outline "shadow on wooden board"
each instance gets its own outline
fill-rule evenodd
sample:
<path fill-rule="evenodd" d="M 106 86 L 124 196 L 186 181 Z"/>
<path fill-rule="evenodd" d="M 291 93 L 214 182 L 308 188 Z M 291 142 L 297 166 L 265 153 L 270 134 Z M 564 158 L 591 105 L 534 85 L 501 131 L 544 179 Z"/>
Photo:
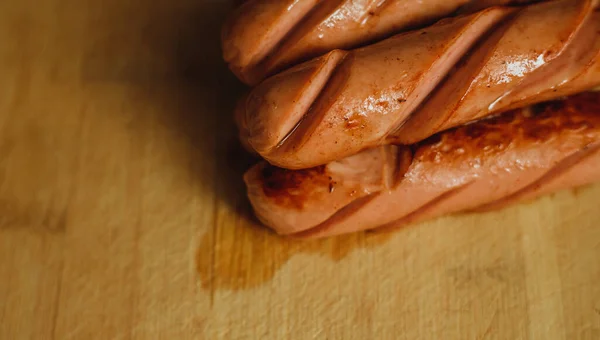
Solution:
<path fill-rule="evenodd" d="M 232 1 L 186 0 L 167 1 L 163 0 L 149 6 L 141 1 L 106 3 L 95 20 L 111 20 L 98 26 L 111 28 L 111 32 L 98 32 L 99 38 L 89 43 L 83 67 L 84 83 L 101 84 L 105 82 L 124 84 L 137 96 L 155 107 L 145 114 L 154 116 L 136 120 L 136 129 L 145 130 L 143 125 L 152 120 L 172 132 L 174 136 L 185 140 L 180 149 L 170 147 L 174 161 L 170 169 L 184 176 L 195 176 L 201 184 L 204 196 L 214 195 L 216 204 L 212 225 L 197 225 L 198 230 L 203 230 L 196 257 L 198 273 L 203 287 L 207 289 L 242 289 L 254 287 L 270 280 L 281 266 L 297 253 L 311 253 L 322 254 L 336 260 L 343 258 L 353 249 L 374 246 L 386 240 L 387 236 L 359 234 L 318 241 L 298 241 L 280 237 L 256 223 L 246 197 L 242 174 L 258 160 L 241 149 L 233 119 L 233 109 L 237 99 L 246 88 L 231 74 L 221 57 L 220 44 L 220 30 L 225 17 L 232 8 Z"/>

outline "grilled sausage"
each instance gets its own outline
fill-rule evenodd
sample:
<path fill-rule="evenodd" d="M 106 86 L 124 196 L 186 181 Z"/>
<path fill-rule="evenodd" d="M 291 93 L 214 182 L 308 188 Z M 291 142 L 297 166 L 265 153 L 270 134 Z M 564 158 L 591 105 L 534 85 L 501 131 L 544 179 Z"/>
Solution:
<path fill-rule="evenodd" d="M 251 0 L 246 2 L 234 12 L 224 26 L 222 37 L 223 55 L 233 72 L 245 83 L 253 85 L 284 68 L 323 54 L 334 49 L 344 49 L 353 48 L 411 28 L 428 24 L 462 9 L 471 11 L 500 4 L 523 3 L 532 0 L 427 0 L 415 1 L 393 0 Z"/>
<path fill-rule="evenodd" d="M 495 7 L 474 14 L 445 20 L 425 29 L 398 35 L 373 45 L 351 51 L 336 50 L 270 78 L 251 91 L 238 107 L 236 115 L 244 143 L 274 165 L 290 169 L 301 169 L 328 163 L 376 146 L 390 144 L 412 144 L 443 130 L 487 116 L 531 104 L 585 91 L 600 84 L 600 13 L 597 0 L 559 0 L 517 8 Z"/>
<path fill-rule="evenodd" d="M 465 211 L 496 209 L 515 202 L 529 199 L 558 190 L 582 185 L 600 180 L 600 93 L 590 92 L 577 95 L 562 101 L 547 102 L 512 111 L 437 134 L 411 147 L 397 146 L 380 146 L 329 164 L 305 170 L 290 170 L 278 168 L 263 162 L 250 169 L 245 175 L 249 198 L 259 219 L 280 234 L 292 234 L 302 237 L 321 237 L 376 228 L 395 228 L 406 224 L 447 214 Z"/>

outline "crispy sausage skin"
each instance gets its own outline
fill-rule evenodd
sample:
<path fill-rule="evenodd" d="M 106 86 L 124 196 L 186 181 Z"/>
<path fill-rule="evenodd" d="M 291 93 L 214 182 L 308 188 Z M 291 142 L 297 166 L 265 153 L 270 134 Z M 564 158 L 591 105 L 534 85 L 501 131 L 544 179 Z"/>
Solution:
<path fill-rule="evenodd" d="M 234 73 L 247 84 L 254 85 L 268 76 L 287 67 L 323 54 L 334 49 L 347 49 L 356 47 L 411 28 L 428 24 L 461 10 L 471 11 L 501 4 L 521 4 L 533 0 L 424 0 L 416 1 L 394 0 L 248 0 L 235 10 L 224 26 L 222 36 L 222 45 L 224 58 Z"/>
<path fill-rule="evenodd" d="M 447 19 L 427 28 L 398 35 L 369 46 L 351 51 L 335 50 L 321 57 L 296 66 L 266 80 L 252 90 L 237 108 L 236 118 L 244 144 L 273 164 L 287 169 L 302 169 L 324 164 L 355 154 L 365 149 L 388 144 L 412 144 L 443 130 L 496 113 L 585 91 L 600 84 L 600 13 L 597 0 L 557 0 L 518 8 L 494 7 L 470 15 Z"/>
<path fill-rule="evenodd" d="M 558 190 L 587 184 L 600 180 L 600 92 L 589 92 L 558 101 L 552 101 L 506 112 L 500 115 L 439 133 L 411 147 L 387 145 L 373 148 L 344 159 L 306 170 L 290 170 L 277 168 L 264 161 L 250 169 L 245 175 L 249 198 L 259 219 L 280 234 L 290 234 L 302 237 L 322 237 L 375 228 L 395 228 L 406 224 L 447 214 L 465 211 L 496 209 L 517 201 L 527 200 Z"/>

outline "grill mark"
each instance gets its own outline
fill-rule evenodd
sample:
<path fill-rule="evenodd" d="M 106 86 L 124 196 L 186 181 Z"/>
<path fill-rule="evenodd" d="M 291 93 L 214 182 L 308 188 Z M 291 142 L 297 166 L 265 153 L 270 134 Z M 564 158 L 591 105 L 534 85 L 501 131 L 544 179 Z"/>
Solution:
<path fill-rule="evenodd" d="M 266 165 L 260 172 L 261 187 L 264 195 L 279 206 L 292 208 L 300 210 L 304 208 L 306 201 L 314 197 L 317 188 L 332 185 L 332 177 L 328 174 L 325 166 L 321 166 L 313 168 L 300 170 L 290 170 L 278 168 L 271 165 Z"/>
<path fill-rule="evenodd" d="M 600 143 L 593 143 L 574 153 L 568 156 L 561 161 L 545 173 L 538 179 L 514 193 L 510 195 L 492 202 L 483 205 L 483 206 L 473 209 L 474 212 L 485 212 L 499 209 L 516 202 L 520 200 L 528 194 L 534 192 L 545 184 L 548 183 L 564 174 L 574 167 L 600 150 Z"/>

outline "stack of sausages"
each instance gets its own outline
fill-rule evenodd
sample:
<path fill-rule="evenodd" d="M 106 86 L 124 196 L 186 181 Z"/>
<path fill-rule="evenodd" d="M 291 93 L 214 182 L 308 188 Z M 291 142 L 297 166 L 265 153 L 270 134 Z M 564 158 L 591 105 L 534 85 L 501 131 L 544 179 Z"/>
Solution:
<path fill-rule="evenodd" d="M 363 230 L 396 228 L 409 223 L 461 211 L 486 211 L 562 189 L 588 184 L 600 180 L 600 93 L 593 90 L 600 86 L 600 0 L 511 1 L 507 0 L 248 0 L 236 9 L 225 24 L 222 36 L 224 59 L 240 80 L 253 87 L 240 100 L 235 113 L 242 144 L 265 159 L 244 174 L 248 195 L 258 218 L 277 233 L 302 237 L 322 237 Z"/>

